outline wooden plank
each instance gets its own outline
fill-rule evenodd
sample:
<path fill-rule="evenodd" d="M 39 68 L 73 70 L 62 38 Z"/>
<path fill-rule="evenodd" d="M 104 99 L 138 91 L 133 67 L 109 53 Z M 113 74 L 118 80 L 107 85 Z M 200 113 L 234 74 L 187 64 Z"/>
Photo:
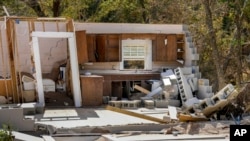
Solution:
<path fill-rule="evenodd" d="M 15 34 L 13 29 L 15 28 L 15 23 L 14 25 L 15 21 L 10 19 L 8 21 L 7 19 L 6 26 L 7 41 L 8 45 L 9 59 L 10 62 L 7 62 L 10 64 L 11 74 L 11 81 L 13 96 L 12 94 L 13 100 L 14 103 L 18 103 L 19 101 L 17 90 L 16 87 L 17 89 L 17 84 L 16 69 L 14 59 L 15 61 L 14 56 L 14 51 L 15 45 L 14 45 L 16 38 L 15 39 Z"/>
<path fill-rule="evenodd" d="M 177 59 L 177 41 L 176 34 L 170 34 L 168 35 L 167 36 L 167 45 L 166 49 L 167 47 L 166 54 L 166 61 L 176 61 Z"/>
<path fill-rule="evenodd" d="M 162 119 L 157 118 L 142 114 L 137 113 L 122 109 L 115 107 L 110 106 L 106 106 L 106 109 L 109 110 L 120 113 L 128 115 L 135 117 L 141 118 L 143 119 L 152 121 L 160 123 L 168 123 Z"/>
<path fill-rule="evenodd" d="M 145 94 L 149 94 L 151 92 L 146 89 L 137 85 L 134 85 L 134 88 L 144 93 Z"/>
<path fill-rule="evenodd" d="M 78 63 L 82 65 L 87 62 L 88 62 L 88 53 L 87 48 L 86 35 L 86 31 L 77 31 L 75 32 L 76 38 L 77 49 Z"/>
<path fill-rule="evenodd" d="M 208 119 L 206 117 L 202 116 L 194 116 L 186 114 L 182 114 L 182 113 L 178 115 L 177 116 L 179 120 L 180 121 L 184 122 L 195 121 L 207 121 Z"/>

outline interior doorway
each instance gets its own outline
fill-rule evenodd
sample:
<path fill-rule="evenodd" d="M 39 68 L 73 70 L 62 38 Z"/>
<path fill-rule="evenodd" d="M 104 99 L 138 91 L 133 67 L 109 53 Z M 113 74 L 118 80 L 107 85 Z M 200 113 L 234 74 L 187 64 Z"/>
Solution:
<path fill-rule="evenodd" d="M 41 61 L 39 47 L 39 38 L 65 38 L 68 40 L 68 44 L 70 60 L 70 64 L 71 78 L 72 90 L 74 101 L 75 107 L 80 107 L 82 106 L 81 97 L 81 91 L 80 86 L 79 73 L 78 62 L 76 44 L 74 32 L 32 32 L 31 37 L 32 35 L 32 48 L 33 48 L 36 76 L 36 82 L 37 88 L 38 100 L 39 104 L 44 105 L 45 105 L 44 91 L 42 74 L 41 67 Z"/>

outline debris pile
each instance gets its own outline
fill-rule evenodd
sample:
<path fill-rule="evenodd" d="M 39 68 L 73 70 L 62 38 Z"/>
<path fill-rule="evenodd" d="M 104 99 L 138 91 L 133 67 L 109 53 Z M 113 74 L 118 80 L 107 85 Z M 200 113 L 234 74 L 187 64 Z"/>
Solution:
<path fill-rule="evenodd" d="M 239 92 L 236 90 L 232 84 L 227 84 L 225 87 L 215 94 L 212 92 L 212 88 L 209 84 L 209 81 L 206 79 L 201 79 L 200 74 L 196 74 L 192 72 L 192 68 L 181 68 L 179 67 L 175 69 L 169 69 L 161 73 L 161 80 L 149 80 L 152 86 L 150 91 L 135 84 L 134 88 L 140 91 L 146 95 L 137 100 L 127 101 L 121 100 L 122 101 L 114 100 L 109 101 L 109 105 L 114 107 L 121 108 L 136 108 L 141 106 L 148 108 L 165 108 L 174 107 L 182 109 L 180 111 L 176 109 L 177 117 L 180 121 L 197 121 L 213 119 L 217 119 L 217 113 L 220 111 L 238 96 Z"/>

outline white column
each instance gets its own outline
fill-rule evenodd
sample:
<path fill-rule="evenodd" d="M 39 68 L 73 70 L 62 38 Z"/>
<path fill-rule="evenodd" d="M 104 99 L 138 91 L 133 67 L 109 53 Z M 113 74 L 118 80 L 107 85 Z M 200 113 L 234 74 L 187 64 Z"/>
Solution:
<path fill-rule="evenodd" d="M 39 46 L 38 37 L 32 37 L 32 41 L 33 45 L 32 44 L 34 56 L 35 65 L 36 77 L 36 83 L 38 96 L 39 104 L 43 105 L 45 104 L 44 101 L 44 93 L 43 88 L 42 75 L 41 68 L 40 55 Z"/>
<path fill-rule="evenodd" d="M 71 38 L 73 37 L 69 38 L 68 37 L 69 48 L 70 58 L 71 70 L 73 91 L 73 95 L 74 99 L 75 107 L 79 107 L 82 106 L 81 94 L 80 83 L 79 69 L 78 64 L 78 59 L 76 45 L 75 38 Z"/>

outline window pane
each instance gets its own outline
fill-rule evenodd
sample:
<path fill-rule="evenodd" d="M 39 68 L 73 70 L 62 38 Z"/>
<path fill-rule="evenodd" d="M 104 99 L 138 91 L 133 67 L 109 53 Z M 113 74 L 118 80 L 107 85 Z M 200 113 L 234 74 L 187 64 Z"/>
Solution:
<path fill-rule="evenodd" d="M 144 69 L 144 60 L 124 60 L 124 69 Z"/>

